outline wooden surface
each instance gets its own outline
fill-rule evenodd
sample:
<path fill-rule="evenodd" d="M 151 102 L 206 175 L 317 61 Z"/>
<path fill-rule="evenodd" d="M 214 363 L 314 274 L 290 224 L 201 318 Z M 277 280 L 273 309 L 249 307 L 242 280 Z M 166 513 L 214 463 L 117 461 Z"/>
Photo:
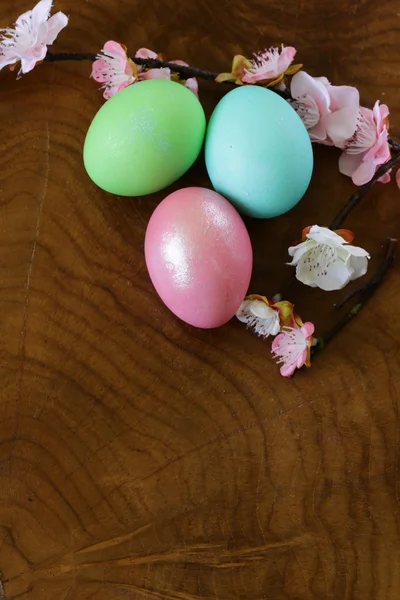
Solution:
<path fill-rule="evenodd" d="M 398 263 L 370 305 L 312 366 L 290 381 L 282 379 L 269 354 L 269 347 L 234 321 L 216 331 L 198 331 L 178 321 L 161 303 L 149 281 L 142 252 L 146 223 L 164 193 L 142 199 L 118 199 L 97 189 L 85 175 L 81 149 L 89 123 L 104 100 L 89 76 L 90 63 L 44 64 L 18 82 L 9 71 L 0 74 L 0 315 L 0 564 L 5 600 L 212 600 L 360 600 L 397 600 L 400 596 L 399 465 L 400 310 L 400 275 Z M 313 75 L 326 75 L 335 83 L 357 84 L 368 107 L 378 98 L 391 106 L 391 134 L 400 136 L 400 10 L 397 0 L 306 0 L 279 2 L 272 0 L 168 0 L 58 0 L 56 8 L 68 13 L 71 21 L 54 48 L 61 51 L 98 51 L 109 38 L 127 44 L 132 52 L 142 45 L 215 71 L 226 71 L 232 56 L 282 42 L 298 47 L 298 57 Z M 304 200 L 291 213 L 272 221 L 247 222 L 256 254 L 251 292 L 271 294 L 286 277 L 286 249 L 306 224 L 327 224 L 353 189 L 350 181 L 338 174 L 336 149 L 320 148 L 316 150 L 315 175 Z M 400 193 L 393 184 L 377 186 L 348 222 L 360 243 L 372 252 L 371 272 L 377 265 L 385 235 L 400 235 Z M 304 319 L 313 319 L 320 333 L 336 318 L 330 307 L 341 293 L 325 294 L 295 285 L 289 295 Z M 11 25 L 18 14 L 32 6 L 27 0 L 14 0 L 0 4 L 0 26 Z M 211 83 L 201 85 L 201 100 L 209 115 L 224 90 Z M 173 189 L 186 185 L 210 185 L 201 160 Z"/>

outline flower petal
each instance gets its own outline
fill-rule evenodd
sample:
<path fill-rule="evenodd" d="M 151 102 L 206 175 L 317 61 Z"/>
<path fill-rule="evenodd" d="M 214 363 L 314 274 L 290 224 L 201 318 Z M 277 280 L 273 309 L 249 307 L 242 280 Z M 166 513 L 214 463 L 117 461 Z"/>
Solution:
<path fill-rule="evenodd" d="M 301 327 L 301 331 L 306 339 L 307 338 L 308 338 L 313 335 L 313 334 L 315 330 L 314 324 L 311 322 L 307 322 Z"/>
<path fill-rule="evenodd" d="M 63 12 L 59 11 L 48 20 L 47 25 L 47 32 L 46 37 L 44 41 L 45 44 L 50 45 L 54 42 L 61 30 L 67 26 L 68 22 L 68 18 Z"/>
<path fill-rule="evenodd" d="M 296 56 L 297 50 L 293 47 L 288 46 L 286 47 L 282 46 L 282 50 L 278 59 L 278 72 L 283 73 L 287 70 L 289 66 L 293 61 L 295 54 Z"/>
<path fill-rule="evenodd" d="M 185 83 L 185 87 L 186 87 L 195 94 L 196 97 L 198 97 L 198 93 L 199 87 L 198 82 L 196 78 L 188 78 Z"/>
<path fill-rule="evenodd" d="M 350 281 L 351 274 L 346 264 L 330 246 L 315 246 L 310 252 L 303 256 L 296 269 L 296 278 L 303 283 L 311 287 L 318 287 L 326 291 L 341 289 Z"/>
<path fill-rule="evenodd" d="M 237 319 L 242 322 L 247 322 L 249 312 L 249 308 L 251 304 L 251 300 L 247 299 L 245 299 L 241 304 L 236 314 Z"/>
<path fill-rule="evenodd" d="M 335 146 L 342 147 L 347 140 L 353 136 L 357 126 L 357 120 L 359 109 L 358 105 L 353 107 L 346 107 L 340 110 L 333 112 L 326 117 L 325 122 L 327 133 Z"/>
<path fill-rule="evenodd" d="M 222 83 L 228 81 L 234 81 L 235 78 L 234 77 L 232 73 L 220 73 L 215 79 L 216 82 L 218 83 Z"/>
<path fill-rule="evenodd" d="M 339 111 L 345 108 L 351 108 L 356 111 L 356 117 L 359 109 L 360 99 L 359 92 L 356 87 L 350 86 L 335 86 L 331 85 L 328 87 L 328 91 L 330 98 L 330 109 L 333 111 Z"/>
<path fill-rule="evenodd" d="M 31 71 L 35 66 L 37 61 L 36 57 L 32 57 L 30 56 L 25 58 L 25 57 L 21 58 L 21 67 L 20 72 L 24 74 L 25 74 Z M 46 54 L 46 49 L 45 52 Z"/>
<path fill-rule="evenodd" d="M 293 375 L 293 374 L 296 369 L 296 364 L 283 364 L 280 370 L 281 375 L 285 377 L 289 377 Z"/>
<path fill-rule="evenodd" d="M 311 96 L 317 105 L 320 115 L 324 115 L 328 112 L 330 100 L 328 91 L 325 86 L 321 82 L 314 78 L 304 71 L 300 71 L 294 75 L 291 81 L 290 90 L 293 98 L 300 100 L 305 96 Z"/>
<path fill-rule="evenodd" d="M 293 257 L 292 261 L 286 264 L 293 266 L 297 264 L 300 259 L 310 248 L 313 244 L 308 239 L 293 246 L 289 247 L 288 250 L 289 256 Z"/>
<path fill-rule="evenodd" d="M 141 48 L 136 52 L 135 57 L 138 58 L 143 58 L 158 59 L 158 54 L 153 51 L 146 48 Z"/>
<path fill-rule="evenodd" d="M 174 64 L 180 65 L 183 66 L 189 66 L 187 62 L 183 61 L 178 59 L 179 60 L 176 60 L 168 61 Z"/>
<path fill-rule="evenodd" d="M 103 48 L 102 50 L 103 54 L 115 58 L 119 58 L 127 60 L 126 59 L 126 51 L 124 47 L 119 43 L 115 41 L 111 40 L 110 40 L 105 43 Z"/>
<path fill-rule="evenodd" d="M 368 261 L 369 255 L 368 257 L 360 256 L 350 256 L 349 261 L 350 269 L 352 272 L 351 276 L 351 280 L 354 280 L 362 276 L 367 273 L 368 267 Z"/>
<path fill-rule="evenodd" d="M 378 179 L 376 180 L 379 182 L 385 184 L 390 183 L 391 179 L 391 174 L 390 176 L 391 169 L 390 171 L 386 173 Z"/>
<path fill-rule="evenodd" d="M 376 169 L 376 164 L 373 158 L 369 160 L 363 160 L 358 168 L 354 172 L 352 176 L 352 180 L 355 185 L 361 186 L 370 181 L 375 173 Z"/>
<path fill-rule="evenodd" d="M 52 0 L 40 0 L 31 11 L 28 11 L 19 16 L 17 20 L 16 19 L 16 24 L 20 25 L 27 19 L 32 18 L 34 28 L 37 29 L 41 23 L 43 23 L 47 21 L 49 17 L 52 5 Z"/>
<path fill-rule="evenodd" d="M 280 320 L 281 326 L 287 326 L 291 325 L 292 320 L 293 316 L 294 305 L 287 301 L 278 301 L 272 306 L 276 309 L 278 309 L 279 313 Z"/>
<path fill-rule="evenodd" d="M 349 154 L 343 151 L 339 159 L 339 172 L 352 178 L 353 174 L 358 168 L 362 162 L 363 154 Z"/>
<path fill-rule="evenodd" d="M 337 229 L 339 230 L 335 230 L 335 233 L 344 239 L 346 243 L 350 244 L 353 242 L 354 238 L 354 234 L 352 231 L 344 229 Z"/>
<path fill-rule="evenodd" d="M 351 245 L 345 245 L 343 249 L 346 253 L 347 254 L 356 257 L 363 257 L 370 258 L 370 256 L 368 252 L 364 249 L 363 248 Z"/>
<path fill-rule="evenodd" d="M 309 231 L 306 235 L 307 239 L 315 241 L 318 244 L 327 244 L 331 246 L 341 246 L 344 242 L 343 238 L 334 231 L 326 227 L 321 227 L 317 225 L 313 225 Z"/>
<path fill-rule="evenodd" d="M 299 354 L 297 358 L 296 365 L 296 366 L 299 370 L 305 363 L 307 358 L 307 353 L 308 349 L 306 348 L 304 348 Z"/>
<path fill-rule="evenodd" d="M 170 79 L 171 72 L 169 68 L 163 67 L 165 68 L 158 68 L 150 69 L 144 72 L 140 73 L 140 79 L 146 80 L 153 79 Z"/>

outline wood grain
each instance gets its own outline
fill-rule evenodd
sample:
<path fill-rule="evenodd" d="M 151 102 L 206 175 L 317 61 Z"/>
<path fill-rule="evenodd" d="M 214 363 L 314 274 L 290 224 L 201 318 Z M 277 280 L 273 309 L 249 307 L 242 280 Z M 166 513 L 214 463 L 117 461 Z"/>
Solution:
<path fill-rule="evenodd" d="M 397 600 L 400 595 L 400 544 L 399 513 L 400 275 L 398 263 L 368 307 L 311 367 L 290 382 L 281 378 L 265 344 L 234 322 L 214 331 L 199 331 L 180 322 L 162 305 L 149 280 L 142 254 L 147 220 L 165 192 L 147 198 L 120 199 L 101 192 L 87 178 L 82 163 L 82 147 L 87 127 L 103 100 L 89 74 L 90 64 L 44 64 L 20 80 L 6 70 L 0 74 L 0 307 L 0 566 L 5 600 L 212 600 L 250 599 L 287 600 Z M 109 38 L 128 44 L 132 52 L 143 45 L 214 71 L 225 71 L 234 52 L 247 53 L 282 41 L 298 47 L 298 57 L 312 74 L 359 86 L 364 104 L 371 106 L 377 97 L 391 107 L 391 133 L 400 136 L 400 14 L 397 0 L 300 0 L 294 3 L 271 0 L 168 0 L 58 0 L 56 8 L 69 13 L 70 23 L 57 42 L 57 51 L 98 51 Z M 303 201 L 290 213 L 272 221 L 247 221 L 256 254 L 251 292 L 273 293 L 286 276 L 286 249 L 306 224 L 329 222 L 352 190 L 351 182 L 338 174 L 336 150 L 318 147 L 313 181 Z M 372 251 L 371 270 L 377 266 L 385 235 L 400 235 L 400 193 L 393 184 L 377 185 L 347 223 L 357 234 L 356 242 Z M 322 331 L 336 318 L 330 307 L 341 294 L 326 294 L 294 285 L 290 296 L 302 316 Z M 0 26 L 6 26 L 31 5 L 27 0 L 14 0 L 0 4 Z M 186 185 L 209 185 L 202 159 L 171 190 Z M 201 85 L 201 99 L 209 115 L 224 90 L 211 83 Z"/>

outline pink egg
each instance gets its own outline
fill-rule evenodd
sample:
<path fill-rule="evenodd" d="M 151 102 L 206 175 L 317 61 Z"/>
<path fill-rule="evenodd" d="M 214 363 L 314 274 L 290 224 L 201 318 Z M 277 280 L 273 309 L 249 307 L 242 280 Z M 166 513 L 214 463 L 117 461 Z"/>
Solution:
<path fill-rule="evenodd" d="M 190 187 L 176 191 L 165 198 L 158 206 L 151 217 L 147 228 L 145 242 L 145 256 L 147 266 L 153 285 L 163 301 L 174 314 L 187 323 L 200 328 L 211 328 L 221 326 L 234 316 L 248 290 L 252 268 L 252 248 L 248 233 L 242 220 L 235 208 L 223 197 L 217 193 L 208 189 L 197 187 Z"/>

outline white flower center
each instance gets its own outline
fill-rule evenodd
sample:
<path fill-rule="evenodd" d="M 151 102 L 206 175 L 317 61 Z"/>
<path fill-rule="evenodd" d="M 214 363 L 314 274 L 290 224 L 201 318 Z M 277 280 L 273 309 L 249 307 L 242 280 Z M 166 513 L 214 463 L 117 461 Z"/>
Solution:
<path fill-rule="evenodd" d="M 280 330 L 280 326 L 279 313 L 260 300 L 255 300 L 251 301 L 245 301 L 237 314 L 238 319 L 243 322 L 257 334 L 262 337 L 267 337 L 270 335 L 276 335 Z"/>
<path fill-rule="evenodd" d="M 314 242 L 310 242 L 314 245 L 303 256 L 303 260 L 306 264 L 307 267 L 310 272 L 314 271 L 316 276 L 318 277 L 323 275 L 326 276 L 330 267 L 338 260 L 339 256 L 337 250 L 333 247 L 327 244 L 318 244 Z"/>

